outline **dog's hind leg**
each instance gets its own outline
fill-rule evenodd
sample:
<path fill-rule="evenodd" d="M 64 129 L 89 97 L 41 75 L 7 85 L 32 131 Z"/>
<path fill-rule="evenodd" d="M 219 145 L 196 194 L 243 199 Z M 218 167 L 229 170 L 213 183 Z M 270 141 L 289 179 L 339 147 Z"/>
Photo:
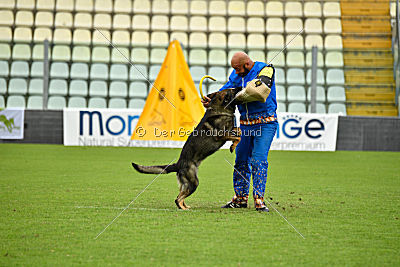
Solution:
<path fill-rule="evenodd" d="M 198 181 L 197 174 L 197 167 L 194 165 L 189 167 L 188 171 L 183 171 L 178 173 L 178 180 L 180 184 L 180 192 L 177 197 L 175 201 L 175 202 L 179 209 L 181 209 L 185 210 L 190 208 L 190 206 L 187 206 L 184 201 L 187 197 L 191 195 L 196 190 L 199 183 Z"/>

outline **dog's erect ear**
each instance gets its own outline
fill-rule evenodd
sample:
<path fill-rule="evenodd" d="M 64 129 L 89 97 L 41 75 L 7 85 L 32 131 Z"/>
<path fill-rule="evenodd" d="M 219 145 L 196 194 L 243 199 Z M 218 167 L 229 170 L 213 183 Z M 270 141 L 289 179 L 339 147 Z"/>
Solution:
<path fill-rule="evenodd" d="M 218 92 L 213 92 L 215 93 L 208 94 L 207 97 L 210 97 L 208 98 L 213 99 L 217 93 Z"/>

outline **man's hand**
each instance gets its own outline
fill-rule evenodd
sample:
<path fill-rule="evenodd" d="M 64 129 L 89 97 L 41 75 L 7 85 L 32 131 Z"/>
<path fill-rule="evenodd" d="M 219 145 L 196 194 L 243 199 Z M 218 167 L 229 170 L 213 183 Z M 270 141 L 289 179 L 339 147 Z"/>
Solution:
<path fill-rule="evenodd" d="M 203 100 L 202 98 L 201 101 L 202 103 L 205 108 L 208 108 L 210 105 L 211 100 L 208 96 L 204 96 Z"/>

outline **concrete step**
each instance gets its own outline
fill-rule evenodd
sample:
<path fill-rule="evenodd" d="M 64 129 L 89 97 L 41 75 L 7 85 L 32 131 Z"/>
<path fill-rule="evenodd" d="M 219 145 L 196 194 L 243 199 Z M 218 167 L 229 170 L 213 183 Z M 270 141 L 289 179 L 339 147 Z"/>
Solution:
<path fill-rule="evenodd" d="M 347 33 L 391 33 L 390 16 L 342 16 L 342 32 Z"/>
<path fill-rule="evenodd" d="M 358 34 L 360 33 L 354 34 L 356 33 L 346 34 L 344 33 L 342 37 L 343 43 L 343 47 L 346 49 L 391 49 L 391 34 Z"/>
<path fill-rule="evenodd" d="M 394 103 L 395 99 L 395 93 L 394 91 L 390 92 L 368 92 L 356 91 L 352 90 L 352 91 L 347 90 L 346 93 L 346 100 L 349 102 L 356 102 L 375 103 L 379 103 L 383 102 L 386 103 Z"/>
<path fill-rule="evenodd" d="M 390 7 L 389 2 L 388 0 L 386 1 L 342 1 L 340 2 L 341 8 L 341 13 L 343 16 L 362 15 L 369 15 L 367 16 L 376 15 L 381 16 L 390 15 Z"/>
<path fill-rule="evenodd" d="M 390 86 L 390 85 L 394 85 L 393 70 L 391 69 L 376 69 L 372 70 L 352 69 L 346 69 L 345 72 L 345 78 L 346 84 L 381 84 L 379 85 L 386 84 Z"/>
<path fill-rule="evenodd" d="M 380 107 L 382 106 L 369 104 L 369 105 L 365 104 L 361 105 L 361 104 L 357 105 L 347 104 L 346 110 L 347 114 L 347 115 L 354 116 L 390 116 L 397 117 L 398 115 L 398 111 L 396 107 L 395 106 L 388 108 L 384 108 Z"/>

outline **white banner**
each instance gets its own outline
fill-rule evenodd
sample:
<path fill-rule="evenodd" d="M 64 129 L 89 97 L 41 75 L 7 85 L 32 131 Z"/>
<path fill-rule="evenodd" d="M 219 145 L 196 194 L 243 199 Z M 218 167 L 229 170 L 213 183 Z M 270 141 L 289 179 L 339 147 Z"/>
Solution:
<path fill-rule="evenodd" d="M 279 128 L 272 143 L 271 150 L 286 150 L 309 151 L 336 151 L 336 144 L 338 124 L 338 114 L 322 114 L 300 113 L 279 113 L 278 116 Z"/>
<path fill-rule="evenodd" d="M 64 109 L 64 145 L 71 146 L 129 146 L 152 147 L 183 147 L 184 142 L 174 141 L 162 141 L 158 140 L 150 141 L 144 141 L 130 140 L 142 110 L 136 109 L 69 109 Z M 338 125 L 338 114 L 320 114 L 298 113 L 279 113 L 278 116 L 279 127 L 272 143 L 271 150 L 323 151 L 335 151 Z M 222 148 L 229 148 L 232 142 L 227 142 Z"/>
<path fill-rule="evenodd" d="M 24 109 L 22 108 L 8 108 L 6 109 L 0 109 L 0 139 L 23 139 L 24 137 Z"/>
<path fill-rule="evenodd" d="M 73 109 L 67 108 L 63 110 L 64 126 L 64 145 L 71 146 L 126 146 L 130 145 L 130 140 L 132 133 L 135 129 L 137 122 L 142 111 L 141 109 Z"/>

